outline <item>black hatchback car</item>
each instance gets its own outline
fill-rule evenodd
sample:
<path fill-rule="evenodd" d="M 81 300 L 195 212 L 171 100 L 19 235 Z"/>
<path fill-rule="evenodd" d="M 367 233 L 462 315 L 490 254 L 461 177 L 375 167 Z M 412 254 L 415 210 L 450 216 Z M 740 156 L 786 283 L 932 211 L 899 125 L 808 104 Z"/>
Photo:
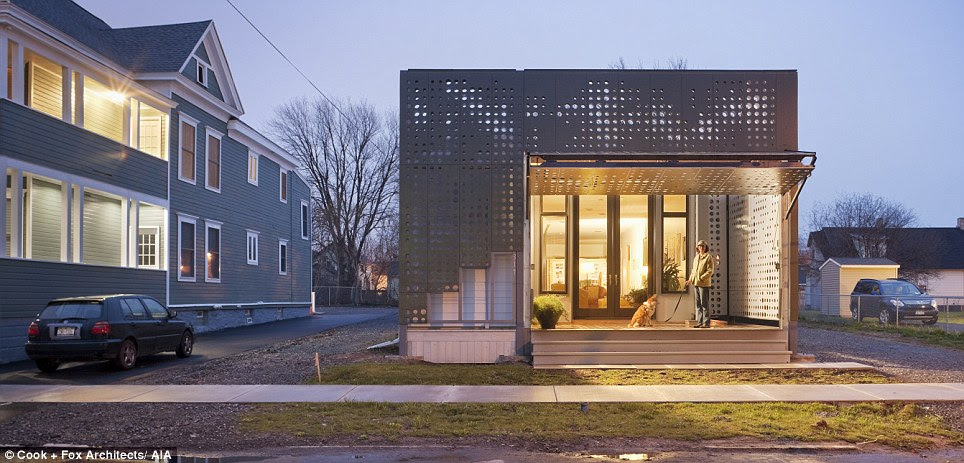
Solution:
<path fill-rule="evenodd" d="M 887 324 L 907 320 L 920 320 L 925 324 L 935 324 L 938 320 L 938 308 L 936 299 L 925 294 L 915 285 L 907 281 L 896 279 L 860 279 L 851 294 L 850 307 L 853 319 L 868 317 L 876 317 L 883 324 Z"/>
<path fill-rule="evenodd" d="M 193 327 L 190 323 L 176 318 L 176 313 L 149 296 L 123 294 L 56 299 L 50 302 L 29 326 L 25 350 L 30 359 L 34 360 L 38 368 L 45 372 L 55 371 L 64 361 L 109 359 L 120 369 L 130 369 L 136 364 L 137 358 L 159 352 L 174 351 L 181 359 L 191 355 L 194 343 Z"/>

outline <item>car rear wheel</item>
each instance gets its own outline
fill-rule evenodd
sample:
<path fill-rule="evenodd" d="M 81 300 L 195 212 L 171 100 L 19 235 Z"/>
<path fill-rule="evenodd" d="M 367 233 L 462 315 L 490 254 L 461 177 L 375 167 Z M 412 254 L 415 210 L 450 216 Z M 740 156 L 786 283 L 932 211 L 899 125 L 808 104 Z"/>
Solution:
<path fill-rule="evenodd" d="M 114 361 L 114 365 L 118 368 L 124 370 L 129 370 L 135 366 L 137 357 L 137 347 L 133 340 L 127 339 L 122 342 L 117 358 Z"/>
<path fill-rule="evenodd" d="M 43 359 L 37 360 L 35 362 L 39 370 L 46 373 L 51 373 L 55 371 L 59 368 L 60 361 L 55 359 Z"/>
<path fill-rule="evenodd" d="M 891 323 L 891 315 L 889 311 L 890 310 L 884 309 L 880 311 L 878 318 L 880 323 L 886 325 Z"/>
<path fill-rule="evenodd" d="M 186 358 L 190 356 L 192 352 L 193 348 L 193 334 L 189 331 L 185 331 L 182 336 L 179 344 L 175 352 L 177 357 L 182 358 Z"/>

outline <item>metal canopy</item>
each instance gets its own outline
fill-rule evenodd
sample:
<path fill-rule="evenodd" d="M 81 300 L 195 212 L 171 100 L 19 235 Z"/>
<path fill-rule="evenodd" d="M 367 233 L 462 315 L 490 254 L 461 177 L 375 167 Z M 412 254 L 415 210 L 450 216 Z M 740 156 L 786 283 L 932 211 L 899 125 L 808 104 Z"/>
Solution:
<path fill-rule="evenodd" d="M 636 195 L 698 194 L 711 195 L 777 195 L 785 193 L 810 175 L 814 167 L 797 162 L 777 162 L 773 161 L 747 162 L 704 161 L 700 162 L 547 162 L 529 167 L 529 192 L 534 195 L 607 195 L 611 194 Z"/>

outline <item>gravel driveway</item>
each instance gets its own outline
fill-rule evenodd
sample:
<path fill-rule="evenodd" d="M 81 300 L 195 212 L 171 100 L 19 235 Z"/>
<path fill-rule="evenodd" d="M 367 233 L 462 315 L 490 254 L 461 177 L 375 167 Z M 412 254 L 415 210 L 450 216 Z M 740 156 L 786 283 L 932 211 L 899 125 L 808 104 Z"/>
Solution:
<path fill-rule="evenodd" d="M 854 361 L 871 365 L 903 382 L 964 382 L 964 352 L 954 349 L 930 346 L 902 340 L 896 336 L 892 337 L 874 336 L 800 326 L 798 333 L 798 350 L 802 353 L 815 354 L 817 362 Z"/>

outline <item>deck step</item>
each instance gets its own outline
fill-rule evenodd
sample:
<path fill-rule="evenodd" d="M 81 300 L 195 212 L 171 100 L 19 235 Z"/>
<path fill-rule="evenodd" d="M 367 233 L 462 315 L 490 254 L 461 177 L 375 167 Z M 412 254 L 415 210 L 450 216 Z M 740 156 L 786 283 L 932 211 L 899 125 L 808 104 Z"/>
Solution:
<path fill-rule="evenodd" d="M 709 351 L 719 352 L 730 351 L 765 351 L 769 352 L 786 350 L 787 346 L 786 340 L 712 340 L 610 340 L 588 341 L 573 340 L 533 342 L 533 354 L 537 355 L 546 353 L 569 352 L 676 352 Z"/>
<path fill-rule="evenodd" d="M 590 368 L 604 366 L 614 368 L 624 367 L 630 368 L 634 365 L 673 364 L 727 363 L 731 364 L 752 363 L 771 363 L 776 364 L 789 363 L 791 351 L 726 351 L 652 352 L 558 352 L 537 354 L 533 354 L 533 366 L 537 368 L 558 368 L 580 366 Z"/>

